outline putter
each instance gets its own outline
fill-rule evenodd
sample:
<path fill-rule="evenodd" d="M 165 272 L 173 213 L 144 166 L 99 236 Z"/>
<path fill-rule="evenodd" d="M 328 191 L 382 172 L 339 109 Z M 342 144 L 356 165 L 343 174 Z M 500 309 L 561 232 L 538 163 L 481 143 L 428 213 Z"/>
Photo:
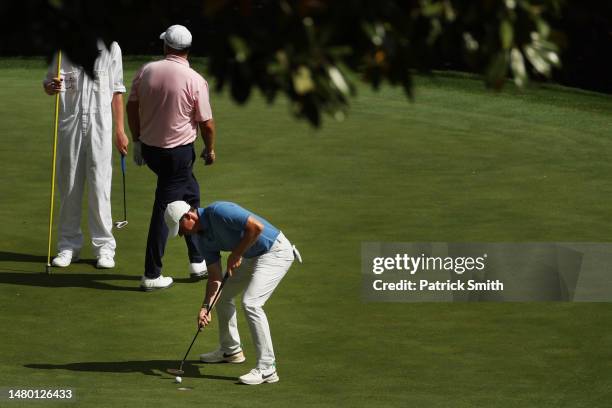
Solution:
<path fill-rule="evenodd" d="M 120 229 L 124 227 L 128 224 L 127 218 L 126 203 L 126 189 L 125 176 L 126 172 L 125 155 L 121 155 L 121 164 L 123 184 L 123 192 L 124 214 L 124 218 L 122 221 L 118 221 L 114 223 L 115 228 Z"/>
<path fill-rule="evenodd" d="M 170 374 L 177 376 L 182 376 L 184 373 L 183 366 L 189 353 L 199 334 L 203 329 L 199 326 L 196 332 L 191 343 L 188 348 L 182 360 L 178 369 L 170 368 L 165 371 Z M 229 277 L 229 274 L 226 272 L 219 288 L 219 289 L 213 298 L 210 306 L 209 313 L 211 312 L 216 304 L 218 298 L 225 284 Z"/>

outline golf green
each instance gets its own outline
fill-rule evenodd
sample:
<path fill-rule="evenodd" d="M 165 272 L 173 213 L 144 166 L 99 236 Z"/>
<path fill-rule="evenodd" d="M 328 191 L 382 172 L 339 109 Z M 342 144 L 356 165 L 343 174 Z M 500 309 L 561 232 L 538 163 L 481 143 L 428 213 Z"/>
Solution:
<path fill-rule="evenodd" d="M 201 186 L 203 204 L 217 200 L 235 201 L 272 221 L 300 248 L 305 263 L 293 266 L 266 306 L 273 334 L 280 383 L 253 387 L 236 385 L 236 378 L 253 368 L 254 350 L 242 312 L 239 321 L 247 362 L 241 365 L 206 365 L 197 363 L 197 355 L 217 347 L 216 322 L 200 335 L 187 363 L 181 392 L 165 369 L 177 366 L 192 338 L 205 284 L 189 282 L 185 246 L 179 239 L 170 241 L 164 259 L 164 273 L 177 279 L 175 287 L 151 294 L 138 291 L 155 182 L 152 171 L 127 162 L 127 228 L 115 231 L 118 246 L 115 270 L 95 270 L 89 245 L 85 245 L 82 262 L 44 275 L 47 251 L 53 114 L 53 98 L 43 94 L 41 83 L 46 69 L 42 60 L 4 60 L 0 62 L 0 132 L 2 136 L 0 186 L 0 385 L 3 395 L 0 406 L 167 407 L 177 406 L 284 407 L 394 406 L 441 407 L 609 407 L 612 379 L 612 305 L 603 303 L 494 303 L 450 304 L 364 303 L 361 299 L 360 250 L 363 241 L 453 242 L 610 241 L 612 152 L 612 101 L 606 96 L 559 87 L 531 85 L 526 91 L 509 87 L 499 94 L 487 91 L 480 80 L 465 76 L 417 77 L 415 103 L 409 103 L 399 89 L 385 87 L 377 93 L 363 86 L 343 123 L 327 119 L 320 131 L 292 118 L 290 106 L 281 99 L 269 106 L 256 94 L 245 107 L 233 104 L 225 93 L 210 95 L 218 130 L 217 163 L 207 168 L 199 161 L 194 169 Z M 5 399 L 9 389 L 72 389 L 75 395 L 74 405 L 60 401 L 22 401 Z M 112 201 L 115 220 L 124 217 L 119 157 L 115 155 Z M 129 85 L 138 63 L 127 62 L 124 81 Z"/>

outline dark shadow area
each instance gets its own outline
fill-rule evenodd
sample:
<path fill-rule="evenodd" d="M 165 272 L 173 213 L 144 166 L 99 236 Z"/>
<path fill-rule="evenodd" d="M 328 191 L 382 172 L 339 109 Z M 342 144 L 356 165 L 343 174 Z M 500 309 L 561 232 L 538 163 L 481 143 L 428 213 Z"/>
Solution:
<path fill-rule="evenodd" d="M 147 375 L 161 377 L 174 377 L 165 371 L 170 368 L 178 368 L 180 361 L 172 360 L 147 360 L 145 361 L 98 362 L 86 362 L 62 364 L 47 364 L 41 363 L 25 364 L 24 367 L 35 369 L 62 370 L 89 372 L 128 373 L 140 373 Z M 200 367 L 195 364 L 200 362 L 196 360 L 191 361 L 187 360 L 183 366 L 184 373 L 182 378 L 201 378 L 230 381 L 236 382 L 236 377 L 200 374 Z"/>
<path fill-rule="evenodd" d="M 9 284 L 48 287 L 77 287 L 108 290 L 140 291 L 139 285 L 135 282 L 128 287 L 114 285 L 105 281 L 121 280 L 140 281 L 141 276 L 130 276 L 103 272 L 83 273 L 67 272 L 66 269 L 54 267 L 50 269 L 51 273 L 47 275 L 46 270 L 47 256 L 5 251 L 0 251 L 0 262 L 17 262 L 35 264 L 16 268 L 11 265 L 5 267 L 0 264 L 0 284 Z M 95 267 L 98 260 L 87 258 L 72 263 L 70 269 L 83 265 Z M 206 278 L 174 278 L 174 283 L 196 283 Z"/>
<path fill-rule="evenodd" d="M 90 265 L 94 267 L 97 265 L 97 259 L 95 258 L 82 258 L 72 264 L 85 264 Z"/>
<path fill-rule="evenodd" d="M 139 281 L 141 277 L 135 276 L 130 276 L 108 273 L 57 273 L 58 268 L 53 268 L 51 274 L 46 274 L 45 272 L 35 273 L 25 271 L 23 272 L 1 268 L 0 266 L 0 284 L 9 284 L 29 286 L 50 287 L 76 287 L 106 290 L 140 291 L 137 282 L 131 283 L 129 287 L 125 286 L 118 286 L 104 281 L 122 280 L 135 281 Z"/>
<path fill-rule="evenodd" d="M 14 252 L 0 251 L 0 262 L 15 262 L 34 263 L 38 263 L 42 264 L 42 270 L 44 267 L 47 263 L 47 257 L 43 255 L 38 255 L 19 253 Z M 72 264 L 86 264 L 95 266 L 97 263 L 97 259 L 93 258 L 82 258 Z M 55 252 L 51 258 L 55 257 Z"/>
<path fill-rule="evenodd" d="M 0 251 L 0 262 L 4 261 L 9 262 L 25 262 L 40 263 L 46 265 L 47 261 L 47 257 L 42 255 L 36 255 L 20 253 Z"/>
<path fill-rule="evenodd" d="M 174 278 L 173 276 L 173 281 L 176 283 L 194 283 L 202 281 L 205 282 L 206 280 L 206 278 Z"/>

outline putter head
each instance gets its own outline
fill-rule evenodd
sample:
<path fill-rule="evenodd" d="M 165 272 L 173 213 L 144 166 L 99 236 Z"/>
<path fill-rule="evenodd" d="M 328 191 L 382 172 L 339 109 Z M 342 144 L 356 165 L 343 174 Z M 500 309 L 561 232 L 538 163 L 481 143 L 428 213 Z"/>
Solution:
<path fill-rule="evenodd" d="M 175 376 L 181 376 L 185 373 L 184 372 L 182 369 L 178 369 L 170 368 L 165 371 L 168 371 L 166 372 Z"/>
<path fill-rule="evenodd" d="M 122 221 L 118 221 L 114 223 L 115 228 L 120 229 L 121 229 L 127 225 L 128 223 L 127 219 Z"/>

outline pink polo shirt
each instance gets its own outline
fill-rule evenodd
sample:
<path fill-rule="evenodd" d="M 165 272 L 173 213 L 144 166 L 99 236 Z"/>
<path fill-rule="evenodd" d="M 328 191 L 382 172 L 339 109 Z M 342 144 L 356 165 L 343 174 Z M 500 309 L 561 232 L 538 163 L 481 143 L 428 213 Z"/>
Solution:
<path fill-rule="evenodd" d="M 139 101 L 140 125 L 140 141 L 148 145 L 163 148 L 171 148 L 191 143 L 197 138 L 197 123 L 212 119 L 212 112 L 209 100 L 208 84 L 205 79 L 194 70 L 190 68 L 186 59 L 173 55 L 167 55 L 165 59 L 144 65 L 136 74 L 132 84 L 129 101 Z"/>

